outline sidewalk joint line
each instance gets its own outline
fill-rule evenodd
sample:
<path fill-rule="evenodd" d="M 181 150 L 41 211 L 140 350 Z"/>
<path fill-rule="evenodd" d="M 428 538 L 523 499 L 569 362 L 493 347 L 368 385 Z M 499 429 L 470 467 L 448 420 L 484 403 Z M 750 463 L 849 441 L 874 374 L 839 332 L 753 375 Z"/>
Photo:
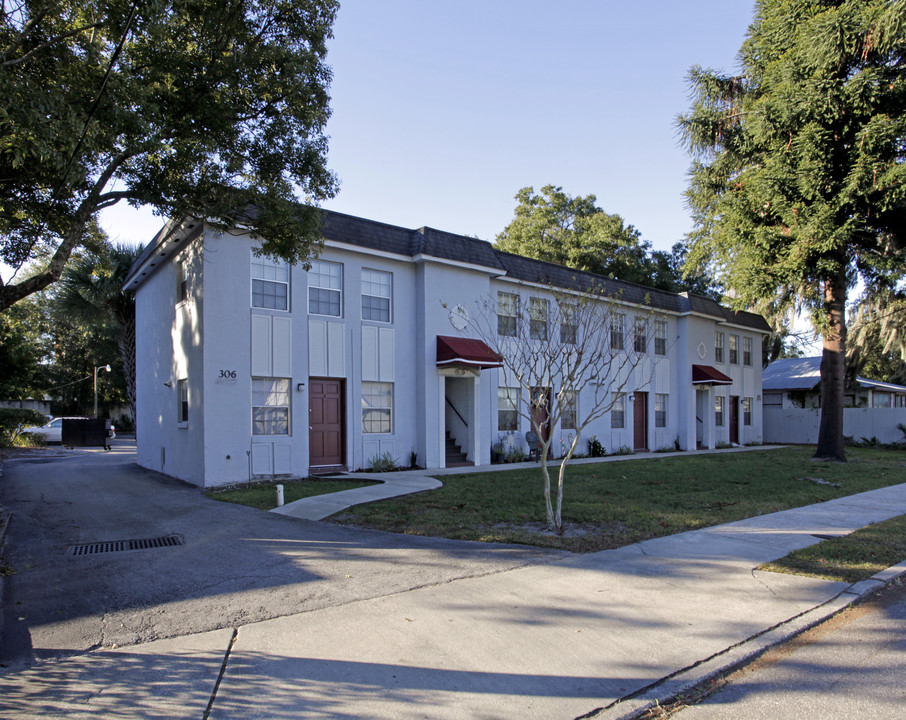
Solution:
<path fill-rule="evenodd" d="M 213 709 L 216 698 L 230 659 L 232 650 L 238 638 L 238 628 L 234 628 L 232 635 L 224 656 L 218 676 L 203 716 L 203 720 L 208 720 Z"/>

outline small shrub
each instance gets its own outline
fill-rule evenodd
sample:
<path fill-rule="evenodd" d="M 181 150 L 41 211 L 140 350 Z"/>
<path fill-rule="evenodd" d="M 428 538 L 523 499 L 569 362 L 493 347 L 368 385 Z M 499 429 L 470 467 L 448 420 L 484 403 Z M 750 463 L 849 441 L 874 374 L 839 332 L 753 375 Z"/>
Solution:
<path fill-rule="evenodd" d="M 716 450 L 717 449 L 725 449 L 732 448 L 733 444 L 729 442 L 723 441 L 718 441 L 715 445 Z"/>
<path fill-rule="evenodd" d="M 390 472 L 398 469 L 397 461 L 389 451 L 387 451 L 381 455 L 372 457 L 369 461 L 370 468 L 372 472 Z"/>
<path fill-rule="evenodd" d="M 417 452 L 414 448 L 410 450 L 410 468 L 417 468 L 418 466 L 417 460 L 418 460 Z"/>
<path fill-rule="evenodd" d="M 622 445 L 612 454 L 617 455 L 634 455 L 634 450 L 628 446 Z"/>
<path fill-rule="evenodd" d="M 0 447 L 8 447 L 12 445 L 23 428 L 30 426 L 43 426 L 47 421 L 46 416 L 36 410 L 30 409 L 0 407 Z"/>
<path fill-rule="evenodd" d="M 906 424 L 902 423 L 897 423 L 897 428 L 902 432 L 904 436 L 904 440 L 906 440 Z"/>
<path fill-rule="evenodd" d="M 598 440 L 594 434 L 587 440 L 588 450 L 588 456 L 593 458 L 600 457 L 604 457 L 606 454 L 606 449 Z"/>

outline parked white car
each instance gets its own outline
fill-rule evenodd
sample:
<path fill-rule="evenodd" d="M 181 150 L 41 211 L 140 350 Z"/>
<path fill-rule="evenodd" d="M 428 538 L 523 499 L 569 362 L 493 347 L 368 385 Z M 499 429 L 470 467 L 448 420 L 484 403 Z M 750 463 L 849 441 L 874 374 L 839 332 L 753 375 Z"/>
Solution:
<path fill-rule="evenodd" d="M 44 426 L 34 426 L 25 428 L 20 432 L 25 433 L 29 433 L 42 436 L 47 443 L 62 443 L 62 425 L 64 419 L 86 419 L 82 417 L 77 417 L 67 418 L 59 417 L 51 420 Z M 109 435 L 110 439 L 116 438 L 114 428 L 111 424 Z"/>

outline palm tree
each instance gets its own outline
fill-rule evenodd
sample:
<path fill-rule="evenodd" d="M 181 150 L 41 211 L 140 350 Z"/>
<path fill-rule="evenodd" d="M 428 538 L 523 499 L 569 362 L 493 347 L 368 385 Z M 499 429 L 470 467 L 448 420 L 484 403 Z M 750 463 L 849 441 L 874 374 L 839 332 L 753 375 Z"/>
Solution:
<path fill-rule="evenodd" d="M 112 319 L 117 327 L 117 337 L 129 405 L 134 421 L 136 417 L 135 352 L 135 300 L 133 291 L 123 291 L 123 285 L 132 265 L 142 252 L 144 247 L 105 243 L 98 251 L 85 254 L 75 263 L 68 267 L 62 279 L 56 302 L 58 309 L 88 322 L 106 322 Z"/>

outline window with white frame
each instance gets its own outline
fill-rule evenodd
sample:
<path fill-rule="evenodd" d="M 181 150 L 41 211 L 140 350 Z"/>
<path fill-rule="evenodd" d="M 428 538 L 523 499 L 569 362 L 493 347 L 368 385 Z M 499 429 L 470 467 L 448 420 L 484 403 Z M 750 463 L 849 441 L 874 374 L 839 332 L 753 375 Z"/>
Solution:
<path fill-rule="evenodd" d="M 655 321 L 655 336 L 654 340 L 655 344 L 655 355 L 662 356 L 666 356 L 667 338 L 667 320 L 657 319 Z"/>
<path fill-rule="evenodd" d="M 561 302 L 559 305 L 560 311 L 560 342 L 563 344 L 575 345 L 577 341 L 578 325 L 578 306 L 574 303 L 565 303 Z"/>
<path fill-rule="evenodd" d="M 624 346 L 624 331 L 625 315 L 620 313 L 613 313 L 611 320 L 611 350 L 622 350 Z"/>
<path fill-rule="evenodd" d="M 648 326 L 647 319 L 643 318 L 636 318 L 634 322 L 634 351 L 638 353 L 643 353 L 647 352 L 647 330 Z"/>
<path fill-rule="evenodd" d="M 743 337 L 743 365 L 748 366 L 752 366 L 752 338 L 748 337 Z"/>
<path fill-rule="evenodd" d="M 188 411 L 189 407 L 188 394 L 188 387 L 187 378 L 177 380 L 178 413 L 177 418 L 177 422 L 183 425 L 188 423 Z"/>
<path fill-rule="evenodd" d="M 715 362 L 722 363 L 724 354 L 724 333 L 720 332 L 715 332 Z"/>
<path fill-rule="evenodd" d="M 575 390 L 567 390 L 561 391 L 561 401 L 562 405 L 560 423 L 562 430 L 575 430 L 577 425 L 577 398 Z"/>
<path fill-rule="evenodd" d="M 625 427 L 625 393 L 613 393 L 613 403 L 610 411 L 611 423 L 611 429 L 621 429 Z"/>
<path fill-rule="evenodd" d="M 502 292 L 498 292 L 497 302 L 498 306 L 498 336 L 516 337 L 518 332 L 518 319 L 520 307 L 519 297 L 517 294 Z"/>
<path fill-rule="evenodd" d="M 361 281 L 362 287 L 362 319 L 389 323 L 391 319 L 392 273 L 363 268 Z"/>
<path fill-rule="evenodd" d="M 308 273 L 309 297 L 309 314 L 342 317 L 343 266 L 338 263 L 317 260 L 312 262 L 312 266 Z"/>
<path fill-rule="evenodd" d="M 725 396 L 715 395 L 715 425 L 721 428 L 724 424 Z"/>
<path fill-rule="evenodd" d="M 742 399 L 743 419 L 743 424 L 746 426 L 752 426 L 752 407 L 753 399 L 750 397 L 746 397 Z"/>
<path fill-rule="evenodd" d="M 667 426 L 667 412 L 668 394 L 655 394 L 655 427 L 664 428 Z"/>
<path fill-rule="evenodd" d="M 530 325 L 529 330 L 531 339 L 544 341 L 548 339 L 548 303 L 546 299 L 531 297 L 529 310 L 530 320 Z"/>
<path fill-rule="evenodd" d="M 735 335 L 729 335 L 729 364 L 738 364 L 738 356 L 739 336 Z"/>
<path fill-rule="evenodd" d="M 290 435 L 290 378 L 252 377 L 252 434 L 257 436 L 276 435 Z"/>
<path fill-rule="evenodd" d="M 387 434 L 392 432 L 393 408 L 393 383 L 381 382 L 362 382 L 362 432 L 368 434 L 382 433 Z"/>
<path fill-rule="evenodd" d="M 519 393 L 517 388 L 498 387 L 498 431 L 518 431 L 518 413 L 517 406 Z"/>
<path fill-rule="evenodd" d="M 290 270 L 287 263 L 263 256 L 259 257 L 252 257 L 251 265 L 252 287 L 252 307 L 285 311 L 289 309 L 288 305 Z"/>
<path fill-rule="evenodd" d="M 182 303 L 188 301 L 188 274 L 187 261 L 184 259 L 177 262 L 178 283 L 177 288 L 177 303 Z"/>

